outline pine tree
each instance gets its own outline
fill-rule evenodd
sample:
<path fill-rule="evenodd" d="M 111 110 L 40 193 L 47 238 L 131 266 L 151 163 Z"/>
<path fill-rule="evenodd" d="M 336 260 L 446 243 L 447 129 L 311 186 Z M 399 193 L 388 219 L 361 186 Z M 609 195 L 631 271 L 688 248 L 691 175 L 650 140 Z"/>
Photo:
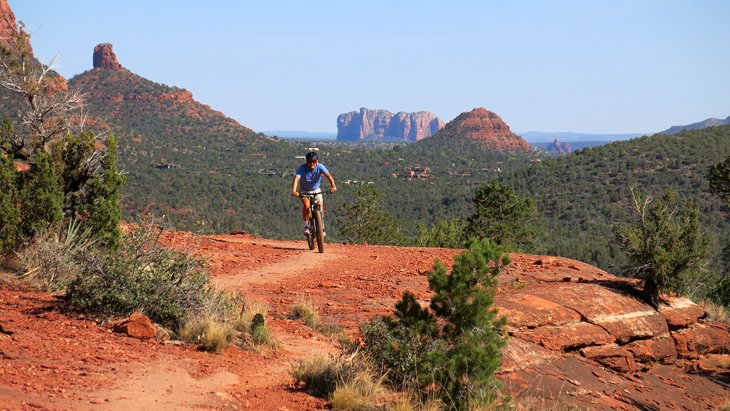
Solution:
<path fill-rule="evenodd" d="M 446 274 L 446 268 L 437 261 L 429 276 L 429 287 L 434 293 L 429 309 L 422 308 L 412 293 L 405 291 L 394 315 L 375 320 L 363 327 L 366 353 L 385 370 L 386 380 L 396 387 L 416 385 L 424 397 L 438 395 L 451 409 L 465 409 L 495 400 L 494 388 L 499 385 L 493 376 L 501 364 L 501 349 L 507 344 L 503 328 L 507 319 L 499 316 L 493 306 L 498 274 L 510 260 L 503 248 L 487 239 L 472 241 L 468 251 L 457 257 L 450 274 Z"/>
<path fill-rule="evenodd" d="M 384 210 L 379 192 L 369 185 L 361 185 L 358 190 L 356 202 L 342 206 L 341 226 L 340 231 L 347 241 L 357 243 L 382 244 L 392 245 L 405 243 L 405 238 L 401 231 L 401 223 Z"/>
<path fill-rule="evenodd" d="M 115 249 L 119 245 L 121 238 L 121 232 L 119 226 L 122 213 L 119 198 L 126 179 L 118 170 L 118 144 L 116 139 L 112 134 L 107 141 L 107 152 L 102 162 L 102 168 L 103 172 L 94 177 L 86 186 L 85 209 L 87 216 L 83 223 L 90 231 L 92 236 L 98 239 L 104 245 Z"/>
<path fill-rule="evenodd" d="M 59 177 L 49 155 L 43 151 L 36 153 L 33 166 L 26 172 L 21 175 L 20 182 L 22 189 L 20 194 L 21 204 L 21 228 L 24 238 L 31 238 L 42 231 L 59 222 L 63 219 L 63 213 L 64 195 Z"/>
<path fill-rule="evenodd" d="M 539 232 L 536 222 L 537 216 L 537 209 L 533 200 L 520 198 L 511 186 L 493 182 L 489 185 L 482 184 L 475 191 L 474 201 L 475 211 L 468 219 L 465 231 L 467 238 L 486 238 L 498 244 L 513 248 L 529 248 Z"/>
<path fill-rule="evenodd" d="M 636 190 L 632 188 L 634 216 L 635 220 L 633 224 L 621 227 L 617 233 L 619 242 L 628 255 L 633 265 L 630 270 L 631 274 L 645 280 L 644 295 L 648 302 L 657 308 L 659 302 L 659 293 L 669 291 L 685 294 L 691 292 L 690 287 L 705 275 L 704 267 L 710 251 L 709 239 L 700 230 L 700 210 L 692 200 L 687 200 L 681 205 L 674 190 L 667 191 L 652 207 L 653 198 L 649 197 L 645 198 Z"/>
<path fill-rule="evenodd" d="M 728 208 L 730 208 L 730 155 L 724 160 L 710 167 L 709 172 L 709 176 L 710 192 L 719 197 L 724 199 Z"/>

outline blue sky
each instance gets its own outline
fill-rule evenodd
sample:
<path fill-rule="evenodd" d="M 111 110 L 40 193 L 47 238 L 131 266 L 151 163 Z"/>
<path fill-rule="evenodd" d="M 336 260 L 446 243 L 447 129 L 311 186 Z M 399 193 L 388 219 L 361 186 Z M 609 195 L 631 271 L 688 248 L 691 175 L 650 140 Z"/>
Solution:
<path fill-rule="evenodd" d="M 72 0 L 8 0 L 18 20 L 22 20 L 30 31 L 36 56 L 46 63 L 58 56 L 58 71 L 68 78 L 91 68 L 94 45 L 110 42 L 122 66 L 152 81 L 191 90 L 195 99 L 223 112 L 254 130 L 296 130 L 336 132 L 337 115 L 364 107 L 399 111 L 430 111 L 447 121 L 478 106 L 497 112 L 515 131 L 568 131 L 588 133 L 652 133 L 676 125 L 696 122 L 711 117 L 724 118 L 730 115 L 730 1 L 720 0 L 430 1 L 248 1 L 128 0 L 124 1 Z"/>

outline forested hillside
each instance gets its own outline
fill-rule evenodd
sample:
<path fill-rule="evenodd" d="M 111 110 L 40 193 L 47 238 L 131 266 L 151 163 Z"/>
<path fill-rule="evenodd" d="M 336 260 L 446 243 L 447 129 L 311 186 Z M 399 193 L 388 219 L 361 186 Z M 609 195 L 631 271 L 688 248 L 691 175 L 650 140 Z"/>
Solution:
<path fill-rule="evenodd" d="M 545 235 L 541 246 L 546 253 L 575 258 L 618 273 L 625 262 L 615 240 L 614 229 L 628 220 L 631 200 L 630 186 L 634 185 L 644 193 L 658 198 L 668 188 L 676 189 L 680 194 L 696 200 L 702 212 L 703 228 L 713 241 L 716 253 L 722 235 L 729 233 L 728 210 L 723 208 L 720 199 L 710 197 L 707 177 L 708 167 L 730 155 L 730 125 L 691 131 L 671 136 L 658 135 L 614 143 L 595 148 L 587 148 L 571 155 L 548 160 L 502 174 L 499 181 L 512 185 L 523 195 L 535 199 L 545 225 Z"/>
<path fill-rule="evenodd" d="M 109 69 L 95 68 L 72 78 L 69 87 L 86 93 L 87 113 L 100 124 L 108 126 L 120 139 L 121 167 L 128 175 L 123 201 L 126 219 L 151 213 L 173 228 L 204 232 L 224 232 L 243 229 L 255 234 L 275 238 L 293 238 L 301 235 L 299 205 L 289 194 L 294 171 L 308 150 L 320 150 L 322 162 L 330 168 L 340 187 L 339 195 L 328 198 L 328 230 L 333 240 L 338 238 L 338 205 L 352 202 L 360 184 L 372 184 L 382 194 L 386 208 L 404 223 L 405 232 L 414 237 L 417 223 L 428 224 L 457 215 L 468 209 L 473 188 L 490 176 L 495 176 L 501 171 L 529 161 L 529 154 L 487 150 L 470 140 L 446 133 L 412 144 L 373 143 L 364 145 L 332 142 L 294 142 L 258 134 L 195 100 L 186 90 L 149 81 L 125 69 Z"/>

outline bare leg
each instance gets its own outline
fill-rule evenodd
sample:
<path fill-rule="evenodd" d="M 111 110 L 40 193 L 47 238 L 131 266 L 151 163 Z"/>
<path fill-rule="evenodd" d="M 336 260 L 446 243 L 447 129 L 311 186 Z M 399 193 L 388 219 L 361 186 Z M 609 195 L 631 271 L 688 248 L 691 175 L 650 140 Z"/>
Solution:
<path fill-rule="evenodd" d="M 311 211 L 309 207 L 310 205 L 310 199 L 306 198 L 302 198 L 302 204 L 303 208 L 302 209 L 302 214 L 303 220 L 306 224 L 311 218 Z"/>

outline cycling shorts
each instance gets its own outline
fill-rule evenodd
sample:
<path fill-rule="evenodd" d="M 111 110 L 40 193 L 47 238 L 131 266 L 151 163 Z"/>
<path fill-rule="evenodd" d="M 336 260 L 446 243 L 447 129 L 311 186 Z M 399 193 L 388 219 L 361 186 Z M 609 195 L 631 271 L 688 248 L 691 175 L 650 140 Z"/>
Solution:
<path fill-rule="evenodd" d="M 314 199 L 314 200 L 320 202 L 318 203 L 323 204 L 323 197 L 321 189 L 318 188 L 318 189 L 311 191 L 302 191 L 302 194 L 306 194 L 310 195 L 313 194 L 317 194 Z"/>

